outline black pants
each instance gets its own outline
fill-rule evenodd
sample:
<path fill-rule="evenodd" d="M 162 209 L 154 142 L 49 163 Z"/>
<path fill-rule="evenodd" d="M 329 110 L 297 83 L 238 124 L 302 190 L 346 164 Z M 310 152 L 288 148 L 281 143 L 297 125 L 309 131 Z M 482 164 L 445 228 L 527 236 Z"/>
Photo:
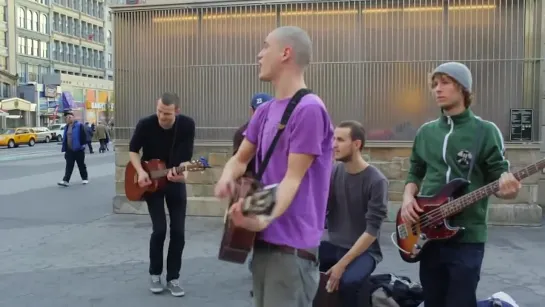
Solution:
<path fill-rule="evenodd" d="M 156 192 L 146 197 L 149 212 L 152 222 L 153 230 L 150 241 L 150 264 L 149 271 L 150 275 L 161 275 L 163 270 L 163 249 L 166 236 L 167 228 L 166 214 L 164 208 L 164 202 L 166 202 L 170 217 L 170 240 L 167 258 L 167 281 L 179 278 L 181 268 L 182 254 L 185 244 L 185 224 L 187 200 L 186 189 L 185 183 L 175 183 L 169 182 L 164 190 Z"/>
<path fill-rule="evenodd" d="M 65 153 L 65 158 L 66 162 L 65 173 L 63 181 L 69 182 L 74 168 L 74 164 L 77 164 L 80 174 L 82 180 L 88 180 L 88 176 L 87 169 L 85 163 L 85 150 L 74 151 L 68 150 Z"/>
<path fill-rule="evenodd" d="M 420 264 L 420 280 L 424 291 L 425 307 L 477 307 L 476 291 L 480 277 L 481 268 L 484 255 L 484 243 L 460 243 L 453 241 L 448 242 L 434 242 L 428 245 L 423 252 Z"/>
<path fill-rule="evenodd" d="M 90 140 L 88 143 L 87 141 L 87 145 L 89 149 L 90 154 L 91 153 L 93 153 L 93 151 L 92 143 Z"/>
<path fill-rule="evenodd" d="M 376 268 L 376 260 L 367 252 L 365 252 L 357 257 L 349 264 L 341 278 L 339 288 L 340 298 L 343 307 L 355 307 L 370 306 L 368 301 L 362 301 L 368 299 L 364 293 L 361 293 L 366 281 Z M 320 272 L 325 272 L 335 265 L 348 251 L 349 249 L 337 246 L 327 241 L 321 241 L 319 249 Z"/>
<path fill-rule="evenodd" d="M 100 153 L 105 152 L 107 146 L 106 139 L 99 139 L 99 145 L 100 143 L 99 150 Z"/>

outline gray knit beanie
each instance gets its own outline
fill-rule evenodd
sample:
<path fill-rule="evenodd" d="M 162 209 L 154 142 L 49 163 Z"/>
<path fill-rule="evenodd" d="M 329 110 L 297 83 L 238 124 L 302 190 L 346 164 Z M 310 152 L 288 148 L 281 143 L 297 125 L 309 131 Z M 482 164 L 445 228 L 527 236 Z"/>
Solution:
<path fill-rule="evenodd" d="M 458 62 L 448 62 L 438 66 L 433 72 L 432 77 L 439 73 L 445 74 L 455 80 L 461 85 L 470 93 L 472 92 L 472 76 L 471 72 L 466 65 Z"/>

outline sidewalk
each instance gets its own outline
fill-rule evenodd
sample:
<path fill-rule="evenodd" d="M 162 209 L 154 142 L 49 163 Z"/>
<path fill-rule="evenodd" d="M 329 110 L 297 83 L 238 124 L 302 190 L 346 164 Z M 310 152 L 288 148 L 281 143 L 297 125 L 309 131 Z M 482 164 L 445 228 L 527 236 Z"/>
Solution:
<path fill-rule="evenodd" d="M 0 247 L 0 306 L 34 306 L 55 307 L 69 306 L 132 307 L 157 305 L 162 306 L 211 307 L 248 307 L 253 306 L 248 294 L 250 289 L 250 277 L 247 266 L 231 264 L 217 260 L 218 245 L 223 227 L 221 218 L 188 218 L 182 275 L 182 280 L 187 293 L 185 298 L 174 298 L 167 294 L 153 295 L 147 290 L 148 244 L 151 227 L 148 216 L 120 215 L 109 215 L 85 224 L 48 225 L 8 230 L 0 229 L 0 241 L 4 243 Z M 479 292 L 481 298 L 498 291 L 504 291 L 512 295 L 522 307 L 542 307 L 545 300 L 545 288 L 542 283 L 545 272 L 542 260 L 545 251 L 544 228 L 506 228 L 491 227 L 489 244 L 486 252 Z M 387 224 L 383 227 L 381 239 L 385 260 L 379 264 L 377 272 L 390 272 L 416 278 L 418 266 L 402 262 L 389 239 L 393 224 Z"/>

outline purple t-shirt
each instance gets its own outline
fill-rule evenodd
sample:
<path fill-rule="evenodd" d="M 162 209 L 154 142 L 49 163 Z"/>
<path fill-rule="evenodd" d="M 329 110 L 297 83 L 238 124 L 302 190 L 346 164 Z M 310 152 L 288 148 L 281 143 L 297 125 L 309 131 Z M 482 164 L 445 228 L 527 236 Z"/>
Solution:
<path fill-rule="evenodd" d="M 303 179 L 292 203 L 283 215 L 274 221 L 260 234 L 258 238 L 273 244 L 284 245 L 302 249 L 314 248 L 319 246 L 324 227 L 327 200 L 333 163 L 332 160 L 333 128 L 330 117 L 322 100 L 314 94 L 307 94 L 299 103 L 293 112 L 283 133 L 278 141 L 262 179 L 264 185 L 280 183 L 287 172 L 288 154 L 293 153 L 310 154 L 316 157 Z M 256 155 L 258 162 L 263 159 L 277 131 L 277 126 L 290 99 L 278 100 L 274 99 L 257 109 L 246 130 L 246 139 L 258 147 Z"/>

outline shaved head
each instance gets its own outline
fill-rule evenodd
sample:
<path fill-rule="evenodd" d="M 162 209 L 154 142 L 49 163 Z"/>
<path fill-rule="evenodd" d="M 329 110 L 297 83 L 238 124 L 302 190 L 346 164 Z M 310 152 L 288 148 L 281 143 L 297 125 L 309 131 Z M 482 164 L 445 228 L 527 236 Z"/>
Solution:
<path fill-rule="evenodd" d="M 312 42 L 308 34 L 302 29 L 298 27 L 294 26 L 284 26 L 276 29 L 271 32 L 270 35 L 275 38 L 280 45 L 284 48 L 290 48 L 292 51 L 292 56 L 294 61 L 297 65 L 301 67 L 305 67 L 309 65 L 311 60 L 312 54 Z"/>
<path fill-rule="evenodd" d="M 280 76 L 288 71 L 293 72 L 297 71 L 302 72 L 310 64 L 312 53 L 312 42 L 308 34 L 301 28 L 294 26 L 284 26 L 274 29 L 265 39 L 262 50 L 259 52 L 258 57 L 260 68 L 259 78 L 263 81 L 271 81 L 280 78 Z"/>

